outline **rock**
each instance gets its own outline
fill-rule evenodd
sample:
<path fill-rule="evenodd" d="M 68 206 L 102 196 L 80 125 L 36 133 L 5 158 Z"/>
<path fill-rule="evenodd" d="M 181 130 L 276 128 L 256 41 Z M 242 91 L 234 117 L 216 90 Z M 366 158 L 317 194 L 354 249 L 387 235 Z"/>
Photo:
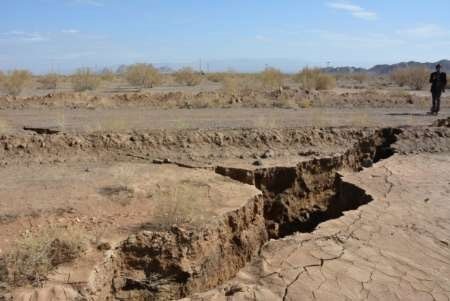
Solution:
<path fill-rule="evenodd" d="M 261 158 L 266 159 L 275 157 L 274 156 L 274 152 L 272 150 L 268 150 L 264 152 L 261 156 Z"/>
<path fill-rule="evenodd" d="M 370 158 L 366 158 L 362 160 L 361 165 L 365 168 L 369 168 L 373 166 L 373 162 Z"/>
<path fill-rule="evenodd" d="M 106 251 L 112 249 L 112 247 L 110 243 L 111 242 L 104 241 L 100 241 L 97 245 L 97 249 L 101 251 Z"/>
<path fill-rule="evenodd" d="M 262 166 L 263 165 L 263 161 L 260 159 L 259 159 L 253 162 L 254 167 L 255 166 Z"/>

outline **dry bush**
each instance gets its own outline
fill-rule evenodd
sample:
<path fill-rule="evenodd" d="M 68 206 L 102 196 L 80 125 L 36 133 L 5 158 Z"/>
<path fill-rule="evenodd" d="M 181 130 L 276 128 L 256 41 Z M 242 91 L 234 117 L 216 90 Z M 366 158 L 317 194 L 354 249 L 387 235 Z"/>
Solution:
<path fill-rule="evenodd" d="M 152 193 L 152 198 L 156 203 L 154 213 L 152 216 L 152 223 L 157 226 L 163 228 L 169 228 L 175 225 L 180 225 L 201 226 L 212 217 L 212 213 L 209 212 L 203 203 L 204 200 L 210 198 L 210 185 L 189 180 L 185 180 L 176 185 L 161 185 L 157 190 Z"/>
<path fill-rule="evenodd" d="M 206 76 L 208 80 L 215 83 L 219 83 L 224 81 L 228 76 L 228 74 L 226 73 L 221 72 L 218 72 L 214 73 L 208 73 L 207 76 Z"/>
<path fill-rule="evenodd" d="M 408 82 L 407 77 L 408 79 L 407 72 L 408 74 L 407 68 L 398 68 L 391 72 L 390 76 L 391 80 L 401 87 L 402 87 L 408 84 Z"/>
<path fill-rule="evenodd" d="M 50 73 L 39 77 L 36 81 L 40 84 L 40 88 L 43 89 L 56 89 L 59 79 L 59 75 L 55 73 Z"/>
<path fill-rule="evenodd" d="M 126 79 L 131 85 L 146 88 L 151 88 L 162 83 L 162 76 L 158 69 L 157 69 L 151 64 L 138 63 L 127 67 L 124 74 Z"/>
<path fill-rule="evenodd" d="M 101 80 L 106 81 L 113 81 L 115 78 L 115 74 L 113 70 L 108 68 L 104 68 L 103 70 L 99 72 L 99 77 L 100 75 Z"/>
<path fill-rule="evenodd" d="M 283 84 L 284 76 L 280 70 L 273 68 L 268 67 L 270 68 L 267 68 L 259 74 L 259 77 L 262 83 L 265 88 L 280 88 Z"/>
<path fill-rule="evenodd" d="M 30 72 L 26 70 L 14 70 L 12 71 L 7 73 L 1 76 L 2 78 L 1 83 L 1 87 L 4 92 L 9 95 L 15 96 L 19 95 L 22 91 L 26 83 L 30 80 L 31 76 L 32 76 Z"/>
<path fill-rule="evenodd" d="M 355 72 L 350 74 L 350 78 L 354 80 L 355 81 L 359 82 L 361 84 L 368 81 L 369 79 L 369 75 L 367 73 L 363 72 Z"/>
<path fill-rule="evenodd" d="M 96 90 L 100 84 L 101 80 L 99 76 L 89 68 L 80 68 L 71 76 L 71 80 L 73 89 L 77 92 L 81 92 L 91 90 Z"/>
<path fill-rule="evenodd" d="M 428 81 L 429 71 L 427 68 L 418 66 L 419 67 L 408 67 L 395 69 L 391 74 L 391 80 L 392 80 L 401 87 L 408 86 L 413 89 L 417 90 L 421 90 L 427 85 Z"/>
<path fill-rule="evenodd" d="M 244 88 L 243 81 L 242 82 L 239 78 L 232 76 L 226 76 L 223 80 L 223 86 L 222 88 L 225 93 L 232 95 L 239 95 Z"/>
<path fill-rule="evenodd" d="M 230 73 L 225 75 L 222 86 L 222 91 L 227 94 L 236 96 L 249 95 L 256 91 L 261 89 L 261 82 L 257 75 L 251 74 L 244 74 Z"/>
<path fill-rule="evenodd" d="M 336 87 L 336 78 L 331 75 L 322 72 L 320 69 L 316 68 L 310 69 L 312 68 L 304 68 L 301 72 L 297 73 L 294 77 L 295 81 L 301 84 L 302 88 L 309 90 L 325 90 L 332 89 Z"/>
<path fill-rule="evenodd" d="M 86 249 L 86 237 L 83 231 L 77 228 L 71 228 L 51 227 L 35 233 L 31 232 L 25 232 L 15 244 L 11 252 L 7 256 L 8 265 L 13 279 L 10 279 L 16 284 L 24 284 L 28 283 L 39 284 L 45 279 L 47 274 L 60 264 L 69 262 L 80 256 Z"/>
<path fill-rule="evenodd" d="M 202 78 L 200 74 L 196 72 L 191 68 L 190 67 L 186 67 L 179 70 L 175 73 L 175 81 L 180 84 L 190 86 L 195 86 L 201 83 Z"/>

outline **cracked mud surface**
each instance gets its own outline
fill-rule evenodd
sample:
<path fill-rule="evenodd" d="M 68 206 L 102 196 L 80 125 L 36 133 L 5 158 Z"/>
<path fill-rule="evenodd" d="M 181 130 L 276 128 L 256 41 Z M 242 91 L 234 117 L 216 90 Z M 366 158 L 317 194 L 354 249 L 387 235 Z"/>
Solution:
<path fill-rule="evenodd" d="M 212 291 L 194 296 L 189 300 L 450 300 L 450 207 L 448 202 L 450 179 L 450 157 L 446 154 L 437 155 L 423 154 L 408 156 L 394 156 L 361 173 L 344 175 L 344 180 L 364 189 L 374 200 L 354 211 L 348 211 L 340 218 L 322 223 L 314 232 L 293 235 L 280 240 L 272 240 L 263 247 L 258 258 L 238 273 L 236 277 L 225 285 Z"/>

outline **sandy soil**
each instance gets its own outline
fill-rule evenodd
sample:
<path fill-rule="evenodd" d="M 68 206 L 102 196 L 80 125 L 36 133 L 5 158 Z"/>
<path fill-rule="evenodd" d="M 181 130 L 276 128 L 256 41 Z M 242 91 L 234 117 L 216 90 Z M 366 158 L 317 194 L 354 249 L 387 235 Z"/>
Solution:
<path fill-rule="evenodd" d="M 427 115 L 425 110 L 412 109 L 407 107 L 398 107 L 389 109 L 346 109 L 322 108 L 289 110 L 285 109 L 203 109 L 191 110 L 185 109 L 157 110 L 132 108 L 114 109 L 78 110 L 44 109 L 0 110 L 0 133 L 22 132 L 23 127 L 48 127 L 57 129 L 64 132 L 128 131 L 133 130 L 170 129 L 225 129 L 248 128 L 282 128 L 313 127 L 357 127 L 425 125 L 429 125 L 439 118 L 450 116 L 450 109 L 443 109 L 439 117 Z"/>

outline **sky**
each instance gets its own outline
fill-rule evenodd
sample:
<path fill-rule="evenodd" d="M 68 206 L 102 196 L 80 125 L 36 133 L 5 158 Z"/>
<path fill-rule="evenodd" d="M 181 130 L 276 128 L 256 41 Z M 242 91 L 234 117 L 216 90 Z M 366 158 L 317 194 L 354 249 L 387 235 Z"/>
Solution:
<path fill-rule="evenodd" d="M 0 69 L 5 70 L 24 68 L 37 73 L 54 72 L 69 72 L 80 67 L 102 68 L 142 62 L 174 67 L 188 65 L 210 71 L 231 69 L 245 71 L 259 70 L 267 65 L 291 71 L 307 66 L 341 66 L 348 65 L 368 67 L 381 63 L 393 63 L 412 60 L 423 61 L 435 61 L 450 57 L 450 0 L 355 0 L 351 1 L 329 0 L 134 0 L 1 0 L 0 21 Z"/>

